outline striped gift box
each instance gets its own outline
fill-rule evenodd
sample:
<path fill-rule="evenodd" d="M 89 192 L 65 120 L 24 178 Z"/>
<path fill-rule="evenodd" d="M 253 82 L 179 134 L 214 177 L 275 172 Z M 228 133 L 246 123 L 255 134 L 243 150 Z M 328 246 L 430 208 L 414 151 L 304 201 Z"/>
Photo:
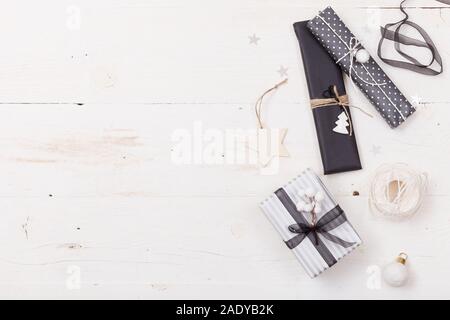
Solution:
<path fill-rule="evenodd" d="M 347 219 L 344 213 L 320 179 L 311 169 L 308 169 L 259 204 L 265 214 L 311 278 L 315 277 L 331 267 L 361 244 L 361 239 Z M 299 191 L 309 189 L 323 193 L 324 198 L 321 202 L 322 212 L 318 213 L 315 228 L 311 223 L 311 213 L 297 211 L 295 204 L 300 200 Z M 296 232 L 292 229 L 302 229 L 302 232 Z"/>

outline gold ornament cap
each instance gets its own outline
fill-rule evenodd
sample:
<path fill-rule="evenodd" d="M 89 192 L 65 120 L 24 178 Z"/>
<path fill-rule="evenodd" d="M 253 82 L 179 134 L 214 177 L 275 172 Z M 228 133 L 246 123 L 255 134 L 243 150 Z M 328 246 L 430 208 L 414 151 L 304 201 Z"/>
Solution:
<path fill-rule="evenodd" d="M 396 261 L 401 264 L 405 265 L 408 258 L 408 255 L 405 253 L 400 253 L 397 258 Z"/>

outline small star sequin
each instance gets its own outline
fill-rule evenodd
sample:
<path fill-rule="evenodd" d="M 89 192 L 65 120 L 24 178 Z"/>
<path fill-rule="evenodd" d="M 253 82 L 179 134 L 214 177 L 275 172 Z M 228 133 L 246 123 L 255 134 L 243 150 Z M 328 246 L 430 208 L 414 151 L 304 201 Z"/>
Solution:
<path fill-rule="evenodd" d="M 374 145 L 373 144 L 372 149 L 371 151 L 374 156 L 376 156 L 380 154 L 381 152 L 381 147 L 376 145 Z"/>
<path fill-rule="evenodd" d="M 262 39 L 260 38 L 255 34 L 252 35 L 248 37 L 249 39 L 249 44 L 252 45 L 258 45 L 258 42 Z"/>
<path fill-rule="evenodd" d="M 288 68 L 284 67 L 285 66 L 280 66 L 280 67 L 277 72 L 279 73 L 280 77 L 288 77 Z"/>

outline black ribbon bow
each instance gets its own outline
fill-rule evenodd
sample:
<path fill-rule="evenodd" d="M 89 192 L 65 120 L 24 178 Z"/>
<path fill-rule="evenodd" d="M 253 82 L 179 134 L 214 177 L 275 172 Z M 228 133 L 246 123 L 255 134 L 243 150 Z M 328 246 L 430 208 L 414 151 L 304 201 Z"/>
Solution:
<path fill-rule="evenodd" d="M 405 9 L 404 5 L 407 0 L 403 0 L 400 5 L 400 10 L 405 15 L 404 19 L 394 23 L 390 23 L 381 28 L 381 37 L 378 48 L 378 55 L 381 60 L 390 65 L 398 68 L 402 68 L 422 74 L 434 76 L 443 73 L 443 65 L 442 58 L 435 44 L 427 32 L 419 25 L 409 20 L 409 16 Z M 430 52 L 431 56 L 430 62 L 426 64 L 421 63 L 415 58 L 408 54 L 403 50 L 401 45 L 425 48 Z M 409 62 L 397 60 L 389 59 L 382 55 L 382 50 L 383 44 L 386 39 L 394 42 L 395 50 Z M 400 32 L 405 25 L 414 29 L 419 33 L 423 40 L 415 39 L 402 34 Z M 442 3 L 450 4 L 450 0 L 436 0 Z M 440 67 L 436 70 L 431 67 L 436 63 Z M 389 30 L 394 26 L 396 30 Z"/>
<path fill-rule="evenodd" d="M 331 230 L 335 229 L 347 221 L 344 211 L 338 206 L 337 206 L 324 215 L 315 225 L 310 224 L 300 211 L 298 211 L 295 204 L 283 188 L 282 188 L 275 192 L 275 193 L 283 205 L 297 223 L 293 225 L 289 226 L 289 230 L 297 235 L 285 243 L 291 250 L 295 248 L 307 238 L 309 238 L 319 253 L 330 267 L 337 262 L 335 258 L 326 246 L 321 240 L 318 235 L 321 235 L 328 240 L 346 248 L 352 247 L 356 243 L 346 241 L 330 233 Z"/>

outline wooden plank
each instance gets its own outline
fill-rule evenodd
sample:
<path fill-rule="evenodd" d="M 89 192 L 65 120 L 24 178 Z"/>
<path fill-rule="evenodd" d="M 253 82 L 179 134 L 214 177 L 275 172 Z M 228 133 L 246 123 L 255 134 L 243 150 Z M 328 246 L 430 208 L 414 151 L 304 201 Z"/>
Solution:
<path fill-rule="evenodd" d="M 328 2 L 282 1 L 263 3 L 259 1 L 235 1 L 218 4 L 207 1 L 195 1 L 187 4 L 179 0 L 166 1 L 98 1 L 94 3 L 87 1 L 36 4 L 26 6 L 21 1 L 10 4 L 0 14 L 2 30 L 14 30 L 3 35 L 4 50 L 0 53 L 0 88 L 0 102 L 7 103 L 201 103 L 250 103 L 261 89 L 281 78 L 277 71 L 282 66 L 286 67 L 292 84 L 291 89 L 285 97 L 285 102 L 297 102 L 304 97 L 303 82 L 298 46 L 291 27 L 293 22 L 310 18 Z M 383 10 L 390 1 L 371 1 L 355 6 L 353 1 L 337 1 L 333 4 L 350 27 L 361 39 L 371 52 L 375 54 L 379 36 L 378 26 L 402 17 L 398 10 Z M 448 94 L 438 85 L 447 79 L 446 74 L 439 77 L 420 77 L 421 85 L 406 82 L 411 73 L 386 66 L 386 70 L 408 97 L 419 95 L 425 102 L 449 102 Z M 441 33 L 449 28 L 447 21 L 450 11 L 446 9 L 432 10 L 421 9 L 419 4 L 436 5 L 433 1 L 412 1 L 411 18 L 427 29 L 446 58 L 449 54 L 450 46 Z M 258 45 L 250 45 L 248 37 L 255 34 L 262 39 Z M 80 10 L 79 26 L 76 21 L 73 7 Z"/>
<path fill-rule="evenodd" d="M 391 223 L 372 217 L 368 211 L 366 198 L 340 199 L 365 241 L 364 246 L 321 277 L 319 282 L 310 280 L 280 240 L 270 224 L 255 205 L 260 197 L 203 199 L 177 198 L 169 200 L 135 197 L 120 200 L 116 198 L 81 198 L 68 208 L 66 199 L 31 199 L 19 202 L 15 199 L 1 200 L 6 212 L 15 212 L 15 219 L 6 227 L 2 218 L 1 292 L 3 296 L 11 296 L 10 287 L 15 295 L 54 297 L 191 298 L 213 297 L 225 298 L 233 296 L 246 298 L 380 298 L 445 297 L 449 292 L 447 287 L 441 285 L 440 278 L 429 275 L 430 268 L 437 274 L 443 274 L 448 266 L 448 260 L 442 248 L 433 244 L 447 242 L 450 225 L 446 215 L 449 209 L 447 197 L 431 197 L 429 203 L 415 219 L 403 224 Z M 407 250 L 411 257 L 410 265 L 414 273 L 414 281 L 408 292 L 382 286 L 380 290 L 372 290 L 365 285 L 371 276 L 366 273 L 369 267 L 382 266 L 390 261 L 400 250 Z M 79 269 L 81 277 L 81 290 L 71 290 L 67 285 L 71 270 Z M 25 211 L 32 215 L 29 228 L 29 241 L 25 240 L 18 215 Z M 339 290 L 330 284 L 345 281 L 346 285 Z"/>
<path fill-rule="evenodd" d="M 385 69 L 408 97 L 420 98 L 419 111 L 397 130 L 390 130 L 362 95 L 347 83 L 352 103 L 376 115 L 373 119 L 355 110 L 354 124 L 364 169 L 358 172 L 323 177 L 364 240 L 364 246 L 315 281 L 309 279 L 258 208 L 257 203 L 308 166 L 321 173 L 321 165 L 297 41 L 292 32 L 292 22 L 309 18 L 330 1 L 256 0 L 208 1 L 154 0 L 42 1 L 36 3 L 20 0 L 6 4 L 0 13 L 4 49 L 0 54 L 0 164 L 3 182 L 0 186 L 0 298 L 244 298 L 248 299 L 405 298 L 448 298 L 450 291 L 441 281 L 450 266 L 446 248 L 449 238 L 449 178 L 450 96 L 445 86 L 449 74 L 427 78 L 389 67 Z M 288 69 L 289 83 L 267 101 L 263 114 L 270 128 L 289 128 L 286 143 L 292 158 L 281 160 L 279 171 L 264 176 L 255 164 L 174 163 L 173 156 L 178 144 L 173 135 L 183 129 L 189 137 L 203 140 L 202 146 L 190 152 L 207 152 L 206 134 L 255 129 L 254 102 L 259 93 L 282 79 L 277 70 L 282 66 Z M 368 204 L 368 188 L 375 168 L 386 162 L 406 162 L 430 175 L 430 186 L 422 210 L 411 220 L 395 224 L 371 214 Z M 375 52 L 379 35 L 378 26 L 401 17 L 392 0 L 357 1 L 341 0 L 331 2 L 371 52 Z M 435 1 L 415 0 L 408 2 L 412 19 L 428 29 L 447 62 L 450 48 L 446 40 L 450 10 Z M 402 251 L 409 252 L 412 281 L 405 289 L 396 290 L 378 282 L 378 270 Z M 248 37 L 254 34 L 261 38 L 257 45 L 250 45 Z M 80 28 L 75 17 L 80 8 Z"/>
<path fill-rule="evenodd" d="M 46 197 L 50 194 L 66 197 L 87 197 L 120 195 L 129 193 L 146 194 L 152 196 L 185 196 L 263 195 L 296 175 L 302 168 L 311 167 L 318 172 L 322 170 L 311 111 L 306 104 L 282 104 L 274 96 L 264 115 L 271 128 L 290 128 L 285 143 L 293 157 L 281 160 L 279 173 L 261 177 L 259 167 L 252 163 L 213 164 L 203 161 L 197 164 L 192 156 L 179 165 L 172 160 L 172 150 L 182 144 L 172 136 L 178 130 L 184 130 L 190 135 L 185 139 L 199 139 L 204 141 L 198 145 L 202 155 L 207 152 L 208 143 L 205 139 L 208 131 L 217 130 L 223 134 L 226 143 L 226 130 L 251 130 L 256 128 L 256 120 L 252 105 L 156 105 L 152 106 L 132 105 L 90 105 L 81 107 L 63 106 L 5 106 L 1 109 L 4 115 L 1 120 L 2 134 L 1 142 L 3 153 L 0 157 L 0 163 L 4 170 L 4 177 L 9 183 L 0 187 L 0 197 Z M 349 195 L 354 191 L 350 183 L 362 188 L 375 168 L 386 162 L 407 162 L 414 166 L 428 170 L 437 177 L 449 160 L 449 154 L 440 152 L 449 136 L 449 109 L 447 103 L 430 107 L 423 106 L 405 125 L 392 131 L 378 115 L 371 119 L 357 110 L 353 112 L 356 133 L 365 170 L 349 174 L 331 176 L 327 178 L 340 195 Z M 448 179 L 441 179 L 440 184 L 429 189 L 432 195 L 448 195 L 449 185 Z M 193 145 L 186 150 L 193 154 L 199 150 Z M 245 151 L 245 147 L 237 143 L 235 151 Z M 196 135 L 196 126 L 200 126 L 200 136 Z M 247 184 L 241 184 L 244 177 L 249 180 Z M 429 166 L 431 158 L 435 165 Z M 355 105 L 359 105 L 360 101 L 354 100 Z"/>

